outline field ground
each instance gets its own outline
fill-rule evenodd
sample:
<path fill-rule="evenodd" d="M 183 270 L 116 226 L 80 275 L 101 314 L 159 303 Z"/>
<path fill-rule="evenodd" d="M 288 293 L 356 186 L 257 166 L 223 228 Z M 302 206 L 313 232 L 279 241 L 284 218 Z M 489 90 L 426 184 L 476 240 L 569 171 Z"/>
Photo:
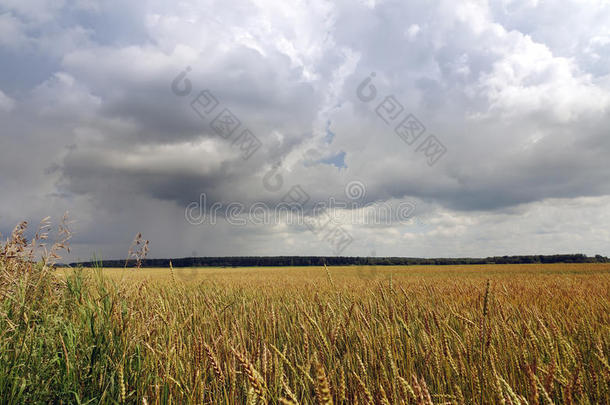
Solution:
<path fill-rule="evenodd" d="M 610 276 L 610 263 L 567 264 L 566 263 L 552 264 L 461 265 L 433 266 L 428 265 L 420 266 L 328 266 L 331 276 L 336 281 L 349 283 L 360 281 L 400 280 L 451 279 L 457 277 L 464 279 L 508 279 L 516 277 L 549 277 L 558 276 L 565 280 L 571 276 L 578 278 L 596 275 Z M 176 281 L 197 283 L 207 281 L 230 281 L 252 283 L 266 283 L 271 281 L 320 282 L 328 282 L 328 276 L 324 267 L 306 266 L 304 267 L 224 267 L 173 268 Z M 172 276 L 169 268 L 145 268 L 136 270 L 132 268 L 104 268 L 103 274 L 115 280 L 145 281 L 172 282 Z M 65 274 L 66 269 L 59 269 Z"/>
<path fill-rule="evenodd" d="M 3 332 L 0 360 L 0 393 L 5 403 L 34 402 L 252 404 L 258 403 L 309 404 L 600 404 L 610 403 L 610 264 L 348 267 L 233 268 L 159 269 L 59 269 L 60 277 L 49 285 L 55 293 L 33 300 L 25 316 L 28 320 L 21 329 L 11 326 L 23 321 L 23 316 L 0 321 Z"/>

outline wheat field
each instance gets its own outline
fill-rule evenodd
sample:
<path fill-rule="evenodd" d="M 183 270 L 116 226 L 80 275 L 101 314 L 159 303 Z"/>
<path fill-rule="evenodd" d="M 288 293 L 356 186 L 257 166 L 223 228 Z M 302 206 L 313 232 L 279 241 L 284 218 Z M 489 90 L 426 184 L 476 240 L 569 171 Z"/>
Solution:
<path fill-rule="evenodd" d="M 277 404 L 605 404 L 610 402 L 610 349 L 610 264 L 497 265 L 477 266 L 146 269 L 55 269 L 50 260 L 35 264 L 22 258 L 28 248 L 7 243 L 0 251 L 2 305 L 0 309 L 0 399 L 1 403 Z"/>

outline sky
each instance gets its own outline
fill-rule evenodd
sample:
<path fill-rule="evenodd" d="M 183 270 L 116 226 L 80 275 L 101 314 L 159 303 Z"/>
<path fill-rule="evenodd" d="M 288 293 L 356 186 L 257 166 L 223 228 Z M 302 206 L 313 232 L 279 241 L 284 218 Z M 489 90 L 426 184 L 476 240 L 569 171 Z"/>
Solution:
<path fill-rule="evenodd" d="M 73 231 L 71 260 L 125 257 L 136 232 L 150 240 L 150 257 L 279 255 L 461 257 L 525 254 L 584 253 L 610 255 L 610 2 L 601 0 L 327 1 L 256 0 L 182 1 L 0 0 L 0 232 L 5 238 L 19 221 L 28 220 L 33 227 L 47 215 L 56 222 L 68 211 Z"/>

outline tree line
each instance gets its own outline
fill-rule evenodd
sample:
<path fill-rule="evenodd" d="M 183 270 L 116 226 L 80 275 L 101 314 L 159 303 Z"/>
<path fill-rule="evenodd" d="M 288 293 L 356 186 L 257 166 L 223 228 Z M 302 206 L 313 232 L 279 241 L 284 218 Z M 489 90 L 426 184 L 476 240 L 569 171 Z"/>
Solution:
<path fill-rule="evenodd" d="M 376 266 L 399 265 L 464 265 L 487 264 L 570 263 L 605 263 L 610 262 L 608 257 L 597 255 L 592 257 L 582 254 L 560 254 L 554 255 L 497 256 L 484 258 L 420 258 L 398 257 L 360 257 L 338 256 L 260 256 L 194 257 L 171 259 L 146 259 L 142 260 L 142 267 L 168 267 L 171 260 L 173 267 L 253 267 L 276 266 L 307 266 L 338 265 L 346 266 L 353 265 L 372 265 Z M 70 267 L 92 267 L 97 266 L 108 267 L 133 267 L 137 264 L 135 260 L 101 260 L 95 261 L 70 263 Z"/>

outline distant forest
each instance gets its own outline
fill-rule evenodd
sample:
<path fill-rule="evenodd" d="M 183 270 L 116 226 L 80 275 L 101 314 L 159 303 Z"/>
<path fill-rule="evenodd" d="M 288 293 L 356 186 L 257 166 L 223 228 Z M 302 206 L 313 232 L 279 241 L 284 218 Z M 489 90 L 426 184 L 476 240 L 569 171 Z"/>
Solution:
<path fill-rule="evenodd" d="M 367 257 L 305 256 L 261 256 L 225 257 L 195 257 L 171 259 L 146 259 L 142 261 L 142 267 L 168 267 L 171 260 L 173 267 L 251 267 L 274 266 L 321 266 L 325 263 L 329 265 L 373 265 L 377 266 L 396 265 L 454 265 L 477 264 L 516 264 L 539 263 L 605 263 L 610 262 L 610 258 L 598 255 L 591 257 L 581 254 L 562 254 L 557 255 L 500 256 L 483 258 L 418 258 L 396 257 Z M 107 260 L 97 261 L 70 263 L 71 267 L 87 267 L 100 266 L 108 268 L 113 267 L 135 267 L 135 260 Z"/>

